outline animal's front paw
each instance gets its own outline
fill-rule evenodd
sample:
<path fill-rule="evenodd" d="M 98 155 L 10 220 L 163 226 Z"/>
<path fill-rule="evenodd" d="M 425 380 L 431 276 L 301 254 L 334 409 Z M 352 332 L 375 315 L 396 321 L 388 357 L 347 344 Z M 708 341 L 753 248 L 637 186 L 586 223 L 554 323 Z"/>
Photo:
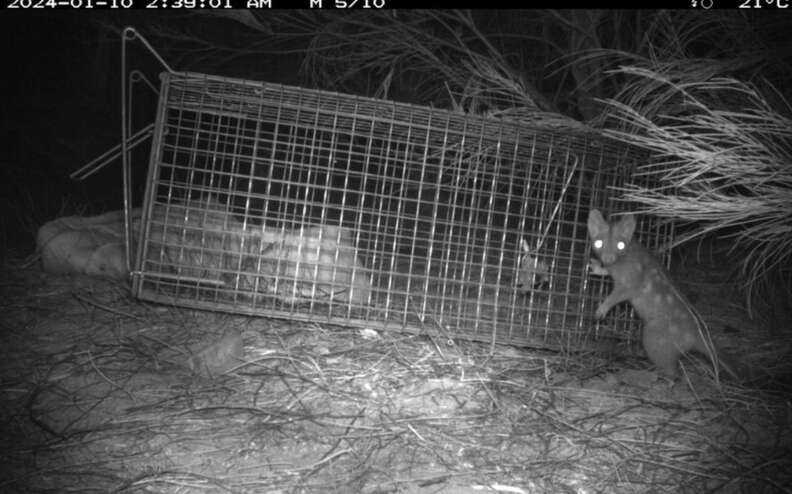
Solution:
<path fill-rule="evenodd" d="M 608 311 L 608 308 L 603 305 L 605 304 L 601 304 L 597 309 L 595 313 L 595 318 L 598 320 L 604 319 Z"/>

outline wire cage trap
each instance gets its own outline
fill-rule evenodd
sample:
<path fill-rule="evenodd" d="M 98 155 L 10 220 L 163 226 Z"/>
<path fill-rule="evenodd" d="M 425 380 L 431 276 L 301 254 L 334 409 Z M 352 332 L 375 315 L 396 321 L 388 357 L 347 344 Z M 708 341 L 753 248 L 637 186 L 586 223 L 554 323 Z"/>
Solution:
<path fill-rule="evenodd" d="M 598 336 L 623 338 L 635 323 L 624 310 L 602 324 L 593 322 L 594 308 L 607 289 L 605 278 L 589 276 L 586 219 L 589 208 L 619 209 L 607 189 L 627 181 L 641 155 L 600 137 L 569 130 L 550 132 L 521 124 L 360 97 L 193 73 L 164 73 L 162 81 L 133 280 L 133 294 L 142 299 L 195 308 L 415 332 L 434 331 L 449 337 L 553 348 L 581 347 Z M 652 247 L 669 232 L 648 222 L 640 227 L 642 241 Z"/>

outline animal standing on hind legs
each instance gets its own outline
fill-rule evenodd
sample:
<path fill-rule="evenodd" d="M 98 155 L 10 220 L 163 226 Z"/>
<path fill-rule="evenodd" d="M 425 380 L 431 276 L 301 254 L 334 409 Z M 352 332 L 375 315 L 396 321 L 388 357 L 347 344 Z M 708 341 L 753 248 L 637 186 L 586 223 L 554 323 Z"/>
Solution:
<path fill-rule="evenodd" d="M 723 368 L 735 378 L 739 379 L 733 366 L 723 361 L 708 336 L 706 328 L 690 305 L 676 288 L 663 265 L 639 243 L 633 239 L 636 223 L 634 215 L 625 215 L 612 224 L 605 220 L 599 210 L 593 209 L 588 214 L 588 232 L 591 239 L 593 251 L 607 273 L 613 278 L 614 288 L 596 310 L 595 317 L 600 320 L 618 303 L 629 301 L 643 322 L 642 343 L 648 357 L 662 372 L 671 377 L 677 376 L 679 359 L 684 352 L 696 351 L 708 357 L 716 369 Z"/>

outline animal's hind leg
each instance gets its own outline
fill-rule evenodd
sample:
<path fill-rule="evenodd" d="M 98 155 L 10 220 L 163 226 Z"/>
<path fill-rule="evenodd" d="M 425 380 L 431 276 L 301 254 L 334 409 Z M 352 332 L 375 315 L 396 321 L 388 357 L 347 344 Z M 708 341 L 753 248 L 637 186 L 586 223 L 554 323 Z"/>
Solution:
<path fill-rule="evenodd" d="M 654 363 L 662 372 L 671 377 L 678 375 L 678 363 L 681 353 L 673 339 L 667 331 L 649 327 L 644 327 L 642 340 L 644 348 L 650 361 Z"/>

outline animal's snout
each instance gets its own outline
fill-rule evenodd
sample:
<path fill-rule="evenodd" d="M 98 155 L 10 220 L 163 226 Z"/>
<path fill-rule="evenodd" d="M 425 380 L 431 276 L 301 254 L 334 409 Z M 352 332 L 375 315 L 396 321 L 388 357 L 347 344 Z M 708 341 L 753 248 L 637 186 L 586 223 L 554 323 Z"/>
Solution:
<path fill-rule="evenodd" d="M 616 255 L 613 253 L 601 253 L 600 259 L 605 267 L 606 266 L 613 264 L 616 260 Z"/>

